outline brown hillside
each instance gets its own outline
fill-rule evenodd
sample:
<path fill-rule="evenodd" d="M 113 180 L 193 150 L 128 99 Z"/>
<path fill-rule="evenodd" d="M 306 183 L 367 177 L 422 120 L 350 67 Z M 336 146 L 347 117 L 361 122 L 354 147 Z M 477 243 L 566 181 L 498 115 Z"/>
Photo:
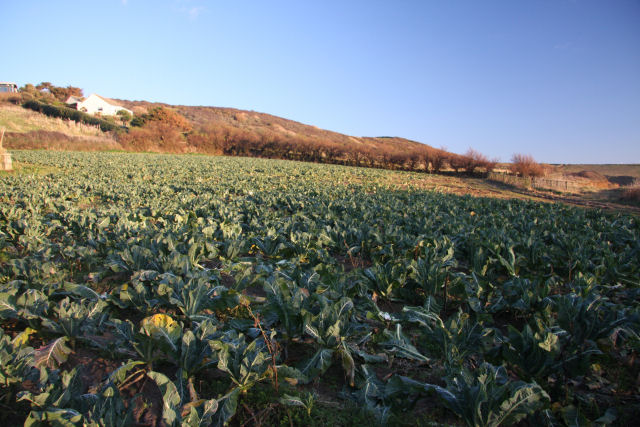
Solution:
<path fill-rule="evenodd" d="M 424 151 L 431 154 L 447 157 L 455 157 L 456 155 L 421 143 L 398 137 L 354 137 L 326 130 L 268 114 L 231 108 L 195 106 L 173 106 L 162 103 L 151 103 L 144 101 L 131 101 L 119 99 L 115 101 L 138 114 L 142 114 L 158 107 L 172 108 L 190 121 L 193 125 L 195 131 L 206 133 L 230 131 L 236 137 L 265 141 L 271 140 L 280 142 L 284 141 L 295 144 L 329 147 L 349 152 L 354 150 L 360 152 L 361 156 L 368 157 L 372 154 L 389 157 L 404 155 Z"/>

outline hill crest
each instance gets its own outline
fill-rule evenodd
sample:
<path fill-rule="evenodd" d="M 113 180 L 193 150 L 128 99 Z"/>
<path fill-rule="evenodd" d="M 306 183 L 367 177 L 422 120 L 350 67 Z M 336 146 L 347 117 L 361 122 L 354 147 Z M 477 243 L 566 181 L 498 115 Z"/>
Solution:
<path fill-rule="evenodd" d="M 390 150 L 395 154 L 424 148 L 437 151 L 451 156 L 453 154 L 416 141 L 400 137 L 381 136 L 377 137 L 353 136 L 340 133 L 266 113 L 227 107 L 174 105 L 163 103 L 155 103 L 144 101 L 133 101 L 121 99 L 114 99 L 114 101 L 138 114 L 142 114 L 158 107 L 171 108 L 189 120 L 197 130 L 209 130 L 213 127 L 222 126 L 230 126 L 264 135 L 275 134 L 289 137 L 308 138 L 318 143 L 327 142 L 335 143 L 346 147 L 353 144 L 361 144 L 372 149 L 381 149 Z"/>

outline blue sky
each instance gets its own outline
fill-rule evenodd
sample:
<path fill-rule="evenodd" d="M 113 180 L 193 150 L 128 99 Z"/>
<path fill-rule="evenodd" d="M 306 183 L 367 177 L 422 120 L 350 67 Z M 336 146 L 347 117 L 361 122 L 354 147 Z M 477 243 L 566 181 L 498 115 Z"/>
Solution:
<path fill-rule="evenodd" d="M 640 163 L 640 0 L 477 0 L 461 1 L 293 0 L 289 1 L 147 0 L 56 1 L 44 0 L 1 1 L 0 39 L 6 41 L 0 74 L 0 80 L 22 84 L 48 81 L 60 86 L 73 85 L 108 97 L 165 102 L 172 104 L 224 106 L 265 112 L 355 136 L 401 136 L 460 153 L 471 147 L 489 156 L 508 161 L 514 153 L 531 154 L 540 161 L 555 163 Z"/>

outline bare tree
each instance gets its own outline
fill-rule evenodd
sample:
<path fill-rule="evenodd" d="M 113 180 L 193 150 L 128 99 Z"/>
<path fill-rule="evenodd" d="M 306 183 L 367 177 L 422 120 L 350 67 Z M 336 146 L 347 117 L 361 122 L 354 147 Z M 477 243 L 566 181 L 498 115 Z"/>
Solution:
<path fill-rule="evenodd" d="M 525 176 L 538 177 L 544 175 L 544 168 L 530 155 L 518 154 L 514 154 L 511 160 L 512 162 L 510 169 L 515 174 L 521 176 Z"/>

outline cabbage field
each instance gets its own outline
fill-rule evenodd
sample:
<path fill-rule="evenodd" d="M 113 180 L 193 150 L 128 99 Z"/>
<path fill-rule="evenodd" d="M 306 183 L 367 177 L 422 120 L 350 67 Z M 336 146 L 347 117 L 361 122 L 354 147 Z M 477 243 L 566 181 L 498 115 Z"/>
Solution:
<path fill-rule="evenodd" d="M 414 175 L 408 173 L 259 159 L 143 154 L 24 151 L 12 153 L 21 170 L 0 176 L 0 419 L 5 425 L 108 426 L 309 425 L 508 425 L 555 426 L 636 424 L 640 405 L 640 224 L 637 217 L 551 204 L 450 195 L 396 184 Z"/>

